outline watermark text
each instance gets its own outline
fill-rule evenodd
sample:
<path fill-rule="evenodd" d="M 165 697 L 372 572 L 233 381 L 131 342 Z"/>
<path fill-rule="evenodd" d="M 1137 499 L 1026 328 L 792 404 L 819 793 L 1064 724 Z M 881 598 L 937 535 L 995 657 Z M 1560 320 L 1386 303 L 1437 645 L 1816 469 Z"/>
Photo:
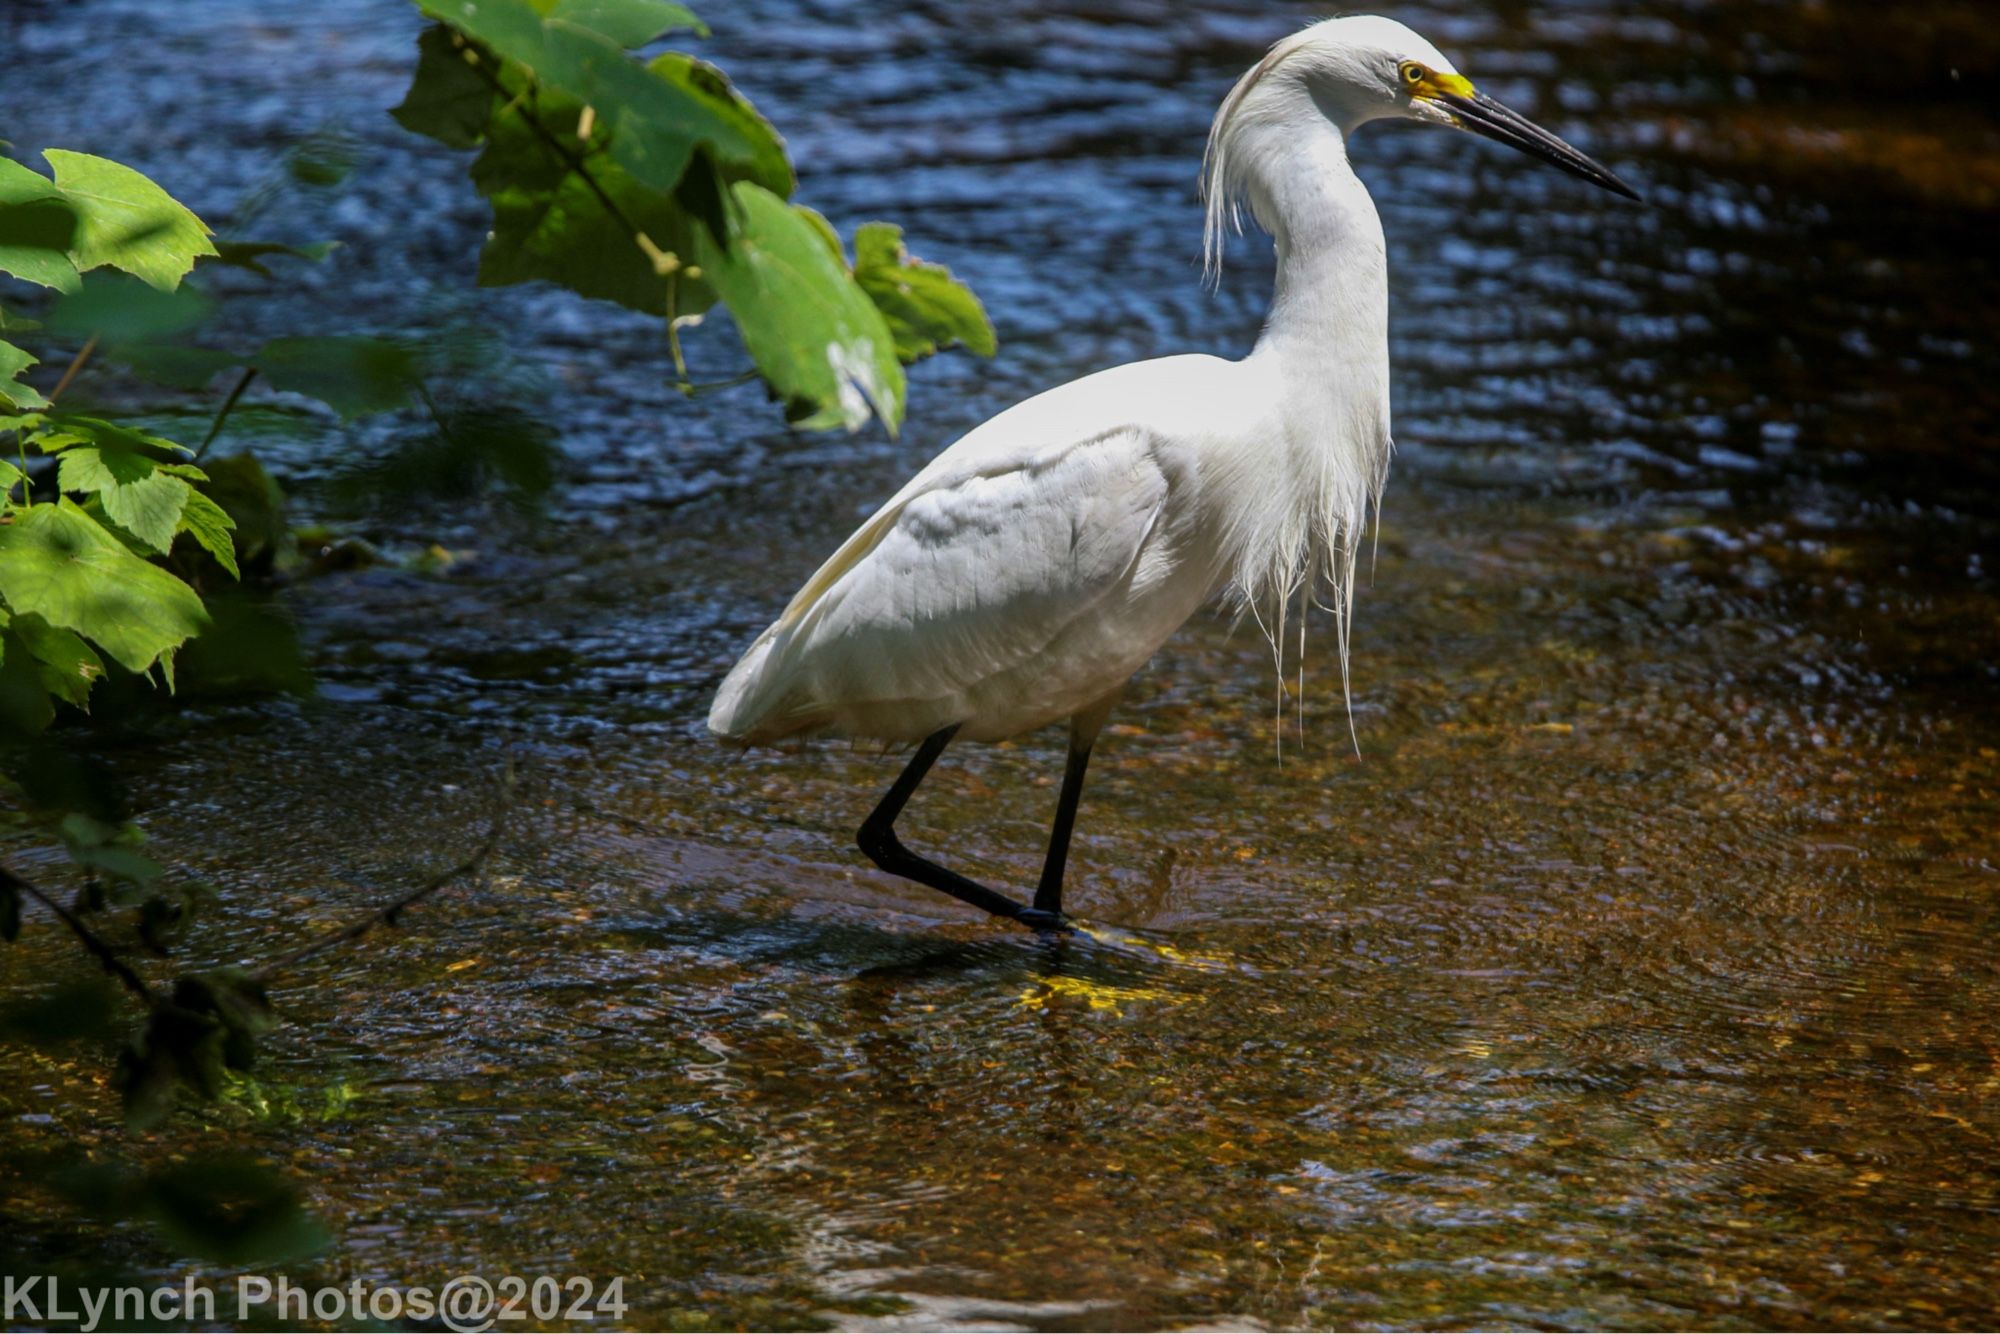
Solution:
<path fill-rule="evenodd" d="M 583 1276 L 504 1276 L 496 1280 L 463 1273 L 440 1286 L 376 1284 L 357 1279 L 345 1285 L 308 1286 L 282 1276 L 242 1275 L 217 1287 L 191 1276 L 177 1284 L 104 1286 L 74 1284 L 52 1275 L 6 1277 L 0 1284 L 0 1322 L 6 1325 L 76 1323 L 86 1334 L 145 1322 L 174 1325 L 264 1321 L 348 1323 L 365 1322 L 438 1321 L 451 1330 L 471 1334 L 532 1321 L 537 1324 L 621 1323 L 627 1309 L 621 1276 L 602 1282 Z"/>

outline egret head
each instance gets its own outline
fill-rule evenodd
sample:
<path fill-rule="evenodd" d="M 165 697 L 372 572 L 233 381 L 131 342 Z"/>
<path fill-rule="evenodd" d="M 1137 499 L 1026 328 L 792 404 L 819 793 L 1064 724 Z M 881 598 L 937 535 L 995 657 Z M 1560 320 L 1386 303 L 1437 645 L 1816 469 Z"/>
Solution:
<path fill-rule="evenodd" d="M 1640 196 L 1602 165 L 1475 88 L 1434 45 L 1400 22 L 1379 16 L 1349 15 L 1324 20 L 1281 40 L 1231 89 L 1211 129 L 1203 183 L 1210 205 L 1208 246 L 1212 265 L 1219 246 L 1221 224 L 1238 194 L 1255 185 L 1256 160 L 1315 121 L 1330 122 L 1344 132 L 1374 120 L 1407 119 L 1467 130 L 1498 141 L 1613 192 L 1636 200 Z"/>

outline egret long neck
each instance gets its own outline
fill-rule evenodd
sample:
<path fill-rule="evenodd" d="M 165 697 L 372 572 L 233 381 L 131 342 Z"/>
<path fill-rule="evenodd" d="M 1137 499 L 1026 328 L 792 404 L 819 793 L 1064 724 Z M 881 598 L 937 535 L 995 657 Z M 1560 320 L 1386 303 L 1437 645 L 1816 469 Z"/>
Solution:
<path fill-rule="evenodd" d="M 1309 115 L 1275 117 L 1246 132 L 1240 143 L 1256 167 L 1248 174 L 1248 194 L 1259 221 L 1274 238 L 1277 260 L 1276 290 L 1266 326 L 1244 369 L 1275 401 L 1274 437 L 1260 441 L 1261 465 L 1234 478 L 1228 503 L 1235 515 L 1234 581 L 1251 605 L 1267 608 L 1281 631 L 1289 595 L 1321 578 L 1333 585 L 1343 669 L 1355 557 L 1370 507 L 1380 495 L 1390 451 L 1386 265 L 1383 231 L 1372 202 L 1348 163 L 1343 133 L 1314 108 Z"/>
<path fill-rule="evenodd" d="M 1254 355 L 1277 360 L 1291 408 L 1346 437 L 1356 431 L 1388 437 L 1387 255 L 1379 217 L 1367 192 L 1349 164 L 1342 131 L 1317 116 L 1310 129 L 1290 129 L 1268 157 L 1253 207 L 1274 238 L 1278 266 L 1272 307 Z"/>

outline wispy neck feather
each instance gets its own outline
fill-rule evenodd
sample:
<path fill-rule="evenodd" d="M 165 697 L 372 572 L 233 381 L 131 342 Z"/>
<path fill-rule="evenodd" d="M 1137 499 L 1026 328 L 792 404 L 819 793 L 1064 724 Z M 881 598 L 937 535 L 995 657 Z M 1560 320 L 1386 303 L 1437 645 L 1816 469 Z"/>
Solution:
<path fill-rule="evenodd" d="M 1270 452 L 1242 460 L 1229 547 L 1235 596 L 1271 639 L 1282 681 L 1292 601 L 1318 600 L 1335 615 L 1343 693 L 1346 689 L 1356 568 L 1370 509 L 1378 506 L 1391 454 L 1385 248 L 1379 217 L 1346 156 L 1346 135 L 1285 63 L 1293 53 L 1282 43 L 1230 93 L 1214 123 L 1206 167 L 1209 263 L 1219 265 L 1222 232 L 1238 227 L 1238 202 L 1247 202 L 1259 225 L 1273 236 L 1278 270 L 1271 312 L 1250 362 L 1269 372 L 1279 403 L 1283 439 L 1270 442 Z M 1304 616 L 1300 616 L 1298 644 L 1300 683 L 1303 688 Z"/>
<path fill-rule="evenodd" d="M 1331 126 L 1343 136 L 1368 121 L 1395 114 L 1394 103 L 1370 88 L 1363 52 L 1328 36 L 1384 24 L 1384 20 L 1355 15 L 1324 21 L 1279 40 L 1230 90 L 1213 121 L 1204 154 L 1201 187 L 1205 201 L 1204 254 L 1206 275 L 1212 283 L 1219 275 L 1226 233 L 1241 232 L 1241 205 L 1247 201 L 1261 227 L 1275 235 L 1275 218 L 1261 187 L 1282 181 L 1282 173 L 1271 160 L 1294 136 Z"/>

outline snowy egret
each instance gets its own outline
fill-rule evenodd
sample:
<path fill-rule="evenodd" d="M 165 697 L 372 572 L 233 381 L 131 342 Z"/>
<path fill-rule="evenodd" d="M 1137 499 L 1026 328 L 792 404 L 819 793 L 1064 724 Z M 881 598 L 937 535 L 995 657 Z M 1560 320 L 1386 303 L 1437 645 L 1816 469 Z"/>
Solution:
<path fill-rule="evenodd" d="M 1393 19 L 1344 15 L 1282 39 L 1229 92 L 1212 124 L 1203 173 L 1206 260 L 1212 276 L 1242 201 L 1274 241 L 1278 272 L 1269 318 L 1251 354 L 1239 361 L 1189 354 L 1113 367 L 1040 394 L 995 416 L 941 453 L 838 548 L 726 676 L 707 721 L 722 739 L 749 744 L 819 733 L 918 745 L 914 757 L 859 830 L 859 847 L 882 868 L 1038 930 L 1058 928 L 1067 850 L 1092 743 L 1126 682 L 1197 608 L 1225 589 L 1281 644 L 1290 600 L 1330 586 L 1344 680 L 1356 554 L 1369 507 L 1379 500 L 1391 448 L 1385 239 L 1369 194 L 1348 163 L 1347 138 L 1366 122 L 1399 117 L 1475 131 L 1622 195 L 1638 197 L 1604 167 L 1474 88 L 1433 45 Z M 905 849 L 892 824 L 952 739 L 1001 740 L 1067 718 L 1069 760 L 1034 902 L 1026 905 Z"/>

